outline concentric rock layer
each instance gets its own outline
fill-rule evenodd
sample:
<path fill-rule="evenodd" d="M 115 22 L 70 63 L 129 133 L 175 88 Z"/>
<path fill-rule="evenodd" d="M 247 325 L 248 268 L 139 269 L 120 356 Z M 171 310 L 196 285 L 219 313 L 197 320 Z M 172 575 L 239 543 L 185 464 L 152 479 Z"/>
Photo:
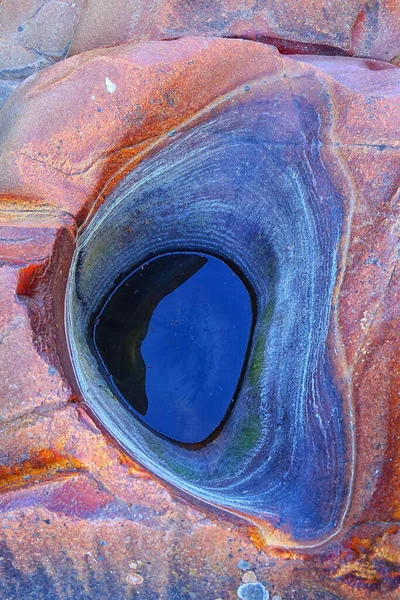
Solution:
<path fill-rule="evenodd" d="M 21 527 L 4 529 L 3 557 L 12 568 L 1 583 L 6 594 L 49 588 L 54 597 L 115 597 L 115 590 L 127 597 L 135 590 L 145 599 L 160 596 L 182 598 L 182 588 L 205 598 L 235 596 L 241 580 L 236 566 L 241 555 L 258 569 L 259 582 L 270 591 L 299 597 L 391 598 L 398 583 L 398 453 L 398 274 L 400 70 L 373 60 L 316 57 L 284 58 L 269 46 L 238 40 L 203 40 L 198 38 L 93 51 L 56 65 L 21 86 L 0 113 L 0 163 L 2 288 L 1 402 L 2 435 L 1 500 L 5 524 L 16 518 Z M 173 246 L 235 258 L 257 294 L 258 318 L 246 377 L 234 410 L 217 440 L 193 453 L 158 439 L 128 417 L 103 385 L 82 337 L 91 304 L 114 280 L 115 273 L 136 265 L 150 253 L 169 251 Z M 267 546 L 313 549 L 330 540 L 332 545 L 304 563 L 294 551 L 269 568 Z M 66 280 L 70 274 L 68 313 L 71 345 L 79 387 L 75 383 L 64 339 L 63 310 Z M 71 553 L 71 539 L 81 542 Z M 221 589 L 221 573 L 229 589 Z M 197 551 L 203 543 L 208 556 Z M 17 370 L 18 350 L 23 361 Z M 77 244 L 71 267 L 74 240 Z"/>
<path fill-rule="evenodd" d="M 332 531 L 341 520 L 348 490 L 345 456 L 352 456 L 346 445 L 344 416 L 347 390 L 337 389 L 333 380 L 332 358 L 326 349 L 333 291 L 337 275 L 345 203 L 320 156 L 318 138 L 321 126 L 314 108 L 298 95 L 285 99 L 286 84 L 270 87 L 268 78 L 260 79 L 230 93 L 205 115 L 171 137 L 163 149 L 124 178 L 96 214 L 79 241 L 71 271 L 67 313 L 71 349 L 81 391 L 103 423 L 143 463 L 168 480 L 209 501 L 256 517 L 281 521 L 281 527 L 300 540 L 314 540 Z M 258 315 L 248 369 L 233 413 L 218 438 L 202 449 L 184 451 L 143 428 L 109 390 L 86 340 L 91 318 L 116 279 L 152 256 L 179 249 L 209 252 L 235 263 L 248 279 L 255 293 Z M 277 122 L 283 110 L 285 122 Z"/>

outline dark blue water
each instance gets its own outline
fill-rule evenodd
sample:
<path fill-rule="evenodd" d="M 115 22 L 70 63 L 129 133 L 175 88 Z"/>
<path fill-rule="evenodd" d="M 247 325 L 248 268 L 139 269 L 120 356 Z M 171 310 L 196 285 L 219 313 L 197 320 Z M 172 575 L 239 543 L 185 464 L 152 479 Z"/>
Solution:
<path fill-rule="evenodd" d="M 246 357 L 253 321 L 251 296 L 239 276 L 224 262 L 209 255 L 179 252 L 158 256 L 133 271 L 111 293 L 94 322 L 93 338 L 98 357 L 112 386 L 142 421 L 162 435 L 182 443 L 200 443 L 211 435 L 222 422 L 237 393 Z"/>

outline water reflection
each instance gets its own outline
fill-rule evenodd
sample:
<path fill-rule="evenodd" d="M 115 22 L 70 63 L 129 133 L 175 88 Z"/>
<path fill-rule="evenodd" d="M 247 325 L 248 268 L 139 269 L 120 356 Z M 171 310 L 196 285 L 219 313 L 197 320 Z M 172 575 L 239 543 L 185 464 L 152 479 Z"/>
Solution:
<path fill-rule="evenodd" d="M 98 358 L 116 392 L 146 424 L 158 432 L 179 442 L 192 443 L 202 442 L 218 427 L 235 397 L 243 368 L 252 325 L 252 310 L 251 299 L 246 287 L 236 273 L 222 261 L 212 256 L 190 252 L 181 252 L 161 255 L 142 265 L 126 277 L 111 293 L 94 322 L 92 335 Z"/>

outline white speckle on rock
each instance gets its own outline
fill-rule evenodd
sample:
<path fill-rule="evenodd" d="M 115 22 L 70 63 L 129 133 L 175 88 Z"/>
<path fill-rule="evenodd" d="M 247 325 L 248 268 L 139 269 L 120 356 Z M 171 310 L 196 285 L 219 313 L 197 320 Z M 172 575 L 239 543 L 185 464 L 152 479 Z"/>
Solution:
<path fill-rule="evenodd" d="M 239 586 L 237 593 L 238 597 L 242 600 L 269 600 L 269 593 L 266 589 L 261 583 L 257 582 L 258 583 L 249 583 Z"/>
<path fill-rule="evenodd" d="M 113 94 L 115 91 L 117 86 L 107 77 L 106 77 L 105 81 L 105 85 L 107 90 L 110 94 Z"/>
<path fill-rule="evenodd" d="M 144 580 L 142 576 L 138 574 L 129 574 L 126 578 L 127 582 L 132 584 L 133 585 L 137 586 L 143 584 Z"/>

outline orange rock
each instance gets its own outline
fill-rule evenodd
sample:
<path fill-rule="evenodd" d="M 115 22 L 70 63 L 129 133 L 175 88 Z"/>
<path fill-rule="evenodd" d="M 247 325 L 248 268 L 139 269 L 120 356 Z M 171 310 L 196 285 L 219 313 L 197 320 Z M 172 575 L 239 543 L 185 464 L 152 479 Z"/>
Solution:
<path fill-rule="evenodd" d="M 165 42 L 151 42 L 138 46 L 123 46 L 76 56 L 38 74 L 34 81 L 28 83 L 30 102 L 30 117 L 25 110 L 21 116 L 20 102 L 25 103 L 27 88 L 16 92 L 13 103 L 5 106 L 0 114 L 0 127 L 3 142 L 0 151 L 0 193 L 12 200 L 14 195 L 23 196 L 27 180 L 35 184 L 35 190 L 26 196 L 28 203 L 71 213 L 81 222 L 93 202 L 108 186 L 108 181 L 115 172 L 123 174 L 124 164 L 132 165 L 163 140 L 171 130 L 194 118 L 199 112 L 245 82 L 273 73 L 280 61 L 277 51 L 271 47 L 235 40 L 228 44 L 225 40 L 197 38 L 169 43 L 167 56 Z M 107 78 L 117 87 L 111 94 L 106 86 Z M 54 107 L 55 118 L 47 118 L 49 103 Z M 70 124 L 73 115 L 76 125 Z M 29 118 L 29 130 L 25 126 Z"/>
<path fill-rule="evenodd" d="M 400 468 L 398 429 L 399 283 L 398 270 L 400 69 L 376 61 L 334 57 L 283 57 L 272 47 L 247 41 L 196 38 L 90 51 L 46 69 L 17 90 L 13 100 L 0 113 L 0 256 L 1 260 L 0 313 L 0 413 L 2 436 L 0 479 L 2 520 L 0 594 L 6 598 L 124 598 L 134 593 L 140 598 L 236 598 L 243 574 L 237 565 L 240 557 L 249 562 L 261 585 L 284 598 L 396 599 L 399 576 L 398 505 Z M 64 294 L 77 228 L 82 228 L 125 175 L 172 143 L 170 134 L 188 131 L 221 112 L 253 82 L 262 87 L 267 98 L 279 98 L 273 109 L 279 124 L 276 137 L 298 127 L 295 111 L 291 112 L 293 96 L 305 98 L 320 119 L 318 152 L 344 202 L 345 225 L 341 240 L 341 260 L 333 293 L 330 336 L 335 380 L 349 395 L 349 413 L 344 415 L 350 441 L 348 459 L 354 481 L 343 526 L 334 539 L 320 549 L 284 548 L 282 539 L 290 543 L 290 532 L 281 536 L 278 522 L 255 524 L 206 504 L 159 481 L 116 444 L 88 408 L 76 386 L 66 348 L 64 328 Z"/>
<path fill-rule="evenodd" d="M 342 54 L 375 58 L 396 63 L 400 60 L 400 10 L 396 2 L 380 0 L 371 5 L 358 1 L 321 0 L 317 5 L 309 0 L 279 1 L 268 7 L 256 1 L 230 0 L 215 2 L 207 1 L 194 5 L 176 0 L 165 0 L 155 5 L 124 0 L 115 5 L 99 0 L 78 0 L 61 3 L 56 0 L 26 0 L 16 3 L 9 0 L 4 0 L 0 9 L 0 108 L 18 82 L 46 66 L 62 58 L 96 48 L 129 42 L 178 38 L 194 35 L 216 36 L 247 39 L 275 45 L 283 53 Z"/>
<path fill-rule="evenodd" d="M 307 0 L 280 0 L 273 3 L 239 0 L 224 0 L 193 3 L 176 0 L 165 0 L 152 5 L 132 0 L 124 0 L 118 4 L 118 10 L 106 0 L 88 0 L 84 7 L 72 44 L 70 55 L 95 48 L 134 41 L 141 41 L 153 39 L 170 39 L 193 35 L 214 35 L 254 40 L 274 44 L 284 53 L 345 54 L 370 57 L 390 61 L 400 55 L 400 8 L 398 3 L 387 0 L 380 0 L 370 5 L 360 0 L 320 0 L 314 3 Z"/>

